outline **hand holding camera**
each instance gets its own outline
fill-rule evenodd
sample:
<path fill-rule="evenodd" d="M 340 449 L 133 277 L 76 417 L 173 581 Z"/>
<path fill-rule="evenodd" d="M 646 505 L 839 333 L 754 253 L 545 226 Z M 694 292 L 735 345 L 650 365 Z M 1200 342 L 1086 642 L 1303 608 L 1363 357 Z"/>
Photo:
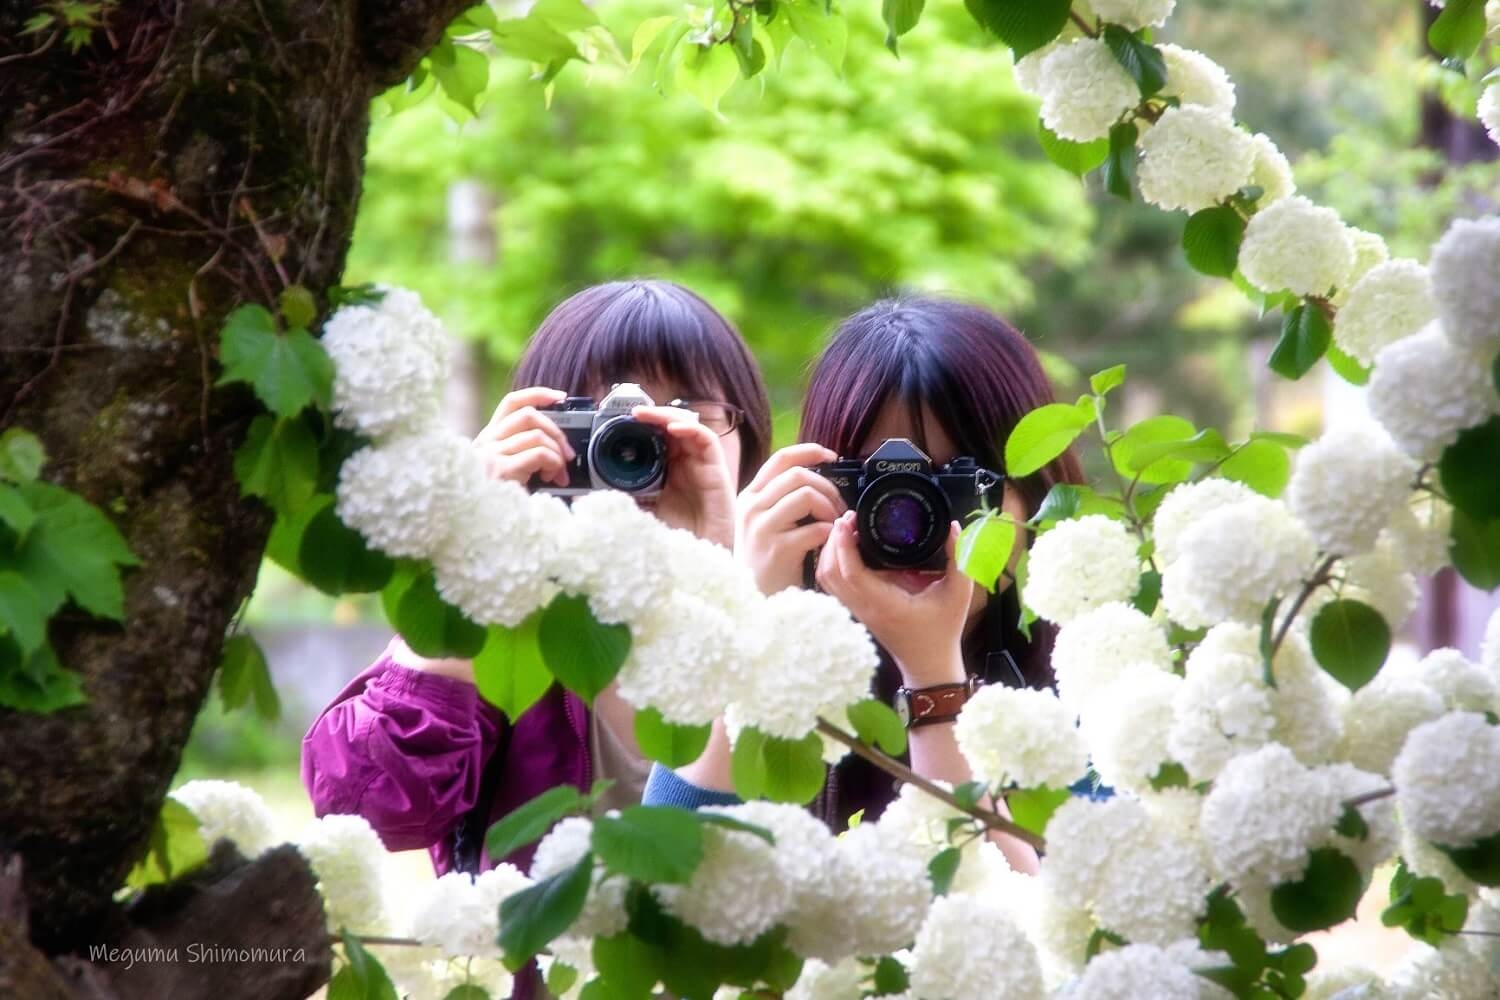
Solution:
<path fill-rule="evenodd" d="M 808 556 L 826 543 L 835 519 L 848 508 L 835 485 L 813 468 L 838 458 L 830 449 L 804 442 L 775 452 L 737 499 L 735 554 L 749 565 L 763 594 L 769 595 L 804 583 L 804 563 Z"/>

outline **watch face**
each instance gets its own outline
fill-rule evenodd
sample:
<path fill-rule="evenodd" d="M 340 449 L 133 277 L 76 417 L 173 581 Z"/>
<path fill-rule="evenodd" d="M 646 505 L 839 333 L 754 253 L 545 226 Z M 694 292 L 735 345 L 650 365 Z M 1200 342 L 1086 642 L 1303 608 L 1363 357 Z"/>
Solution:
<path fill-rule="evenodd" d="M 904 726 L 909 726 L 911 721 L 911 714 L 910 695 L 903 690 L 897 693 L 894 700 L 894 709 L 899 719 Z"/>

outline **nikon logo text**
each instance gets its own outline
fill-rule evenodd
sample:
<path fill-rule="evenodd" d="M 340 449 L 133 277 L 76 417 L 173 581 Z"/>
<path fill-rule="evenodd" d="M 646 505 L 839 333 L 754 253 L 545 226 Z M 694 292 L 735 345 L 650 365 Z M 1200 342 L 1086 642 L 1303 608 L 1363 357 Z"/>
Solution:
<path fill-rule="evenodd" d="M 875 463 L 875 471 L 880 472 L 921 472 L 925 464 L 917 461 L 900 461 L 880 460 Z"/>

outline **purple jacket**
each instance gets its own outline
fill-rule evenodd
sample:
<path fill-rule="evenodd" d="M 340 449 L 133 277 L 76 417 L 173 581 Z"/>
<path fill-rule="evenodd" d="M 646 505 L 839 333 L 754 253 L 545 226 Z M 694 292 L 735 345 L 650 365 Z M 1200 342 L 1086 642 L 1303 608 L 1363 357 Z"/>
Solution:
<path fill-rule="evenodd" d="M 487 826 L 553 786 L 568 784 L 587 792 L 592 782 L 588 708 L 578 697 L 555 685 L 512 726 L 499 711 L 481 698 L 472 683 L 397 665 L 387 650 L 375 663 L 352 680 L 313 722 L 303 741 L 301 774 L 317 815 L 356 813 L 366 818 L 390 851 L 427 848 L 439 875 L 452 869 L 450 834 L 478 800 L 483 768 L 503 738 L 505 743 L 498 789 L 489 807 Z M 535 848 L 534 843 L 502 859 L 528 871 Z M 480 868 L 493 868 L 497 862 L 483 853 Z"/>

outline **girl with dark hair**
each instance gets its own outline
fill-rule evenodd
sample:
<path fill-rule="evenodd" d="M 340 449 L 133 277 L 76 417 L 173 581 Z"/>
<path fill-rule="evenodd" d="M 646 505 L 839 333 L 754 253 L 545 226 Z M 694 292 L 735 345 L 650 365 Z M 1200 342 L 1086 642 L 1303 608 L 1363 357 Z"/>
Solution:
<path fill-rule="evenodd" d="M 882 653 L 875 694 L 886 702 L 927 693 L 944 708 L 910 728 L 910 764 L 919 774 L 957 784 L 971 777 L 953 737 L 952 722 L 974 682 L 1048 687 L 1053 629 L 1035 622 L 1029 640 L 1018 630 L 1019 606 L 1014 590 L 1003 577 L 994 596 L 959 572 L 953 555 L 960 525 L 950 524 L 945 571 L 867 569 L 859 553 L 855 520 L 834 485 L 812 467 L 841 458 L 865 458 L 888 438 L 908 438 L 938 466 L 964 455 L 1003 475 L 1005 442 L 1022 415 L 1054 399 L 1035 352 L 1022 335 L 997 315 L 980 307 L 930 297 L 879 301 L 841 324 L 813 370 L 802 415 L 801 443 L 776 452 L 743 492 L 738 506 L 736 547 L 767 594 L 802 584 L 804 561 L 815 550 L 817 585 L 842 601 L 878 642 Z M 856 810 L 873 820 L 896 795 L 890 778 L 861 758 L 850 756 L 832 770 L 815 808 L 833 828 L 842 830 Z M 730 785 L 728 741 L 717 735 L 703 757 L 674 774 L 656 770 L 646 800 L 694 805 L 720 801 Z M 1027 521 L 1056 482 L 1081 482 L 1081 468 L 1069 452 L 1031 476 L 1005 481 L 1002 508 L 1018 521 Z M 1035 854 L 1020 841 L 1001 837 L 996 840 L 1017 869 L 1034 870 Z"/>
<path fill-rule="evenodd" d="M 487 857 L 481 845 L 490 824 L 549 788 L 569 783 L 586 792 L 599 777 L 614 781 L 599 809 L 636 804 L 650 766 L 635 745 L 633 709 L 610 686 L 589 706 L 556 684 L 530 709 L 511 721 L 477 695 L 470 661 L 425 659 L 412 652 L 398 635 L 374 664 L 355 678 L 315 720 L 303 742 L 302 775 L 317 814 L 358 813 L 367 819 L 391 851 L 428 848 L 438 874 L 453 870 L 477 872 L 505 860 L 528 869 L 534 844 L 505 859 Z M 663 281 L 627 281 L 587 288 L 558 305 L 538 328 L 515 372 L 514 385 L 475 442 L 490 474 L 526 484 L 534 478 L 566 487 L 570 445 L 544 408 L 569 396 L 604 397 L 616 383 L 635 382 L 659 405 L 636 407 L 635 418 L 662 427 L 667 437 L 667 477 L 653 510 L 662 521 L 728 547 L 733 541 L 735 494 L 742 480 L 764 462 L 770 438 L 769 402 L 758 369 L 739 333 L 705 301 L 681 286 Z"/>

